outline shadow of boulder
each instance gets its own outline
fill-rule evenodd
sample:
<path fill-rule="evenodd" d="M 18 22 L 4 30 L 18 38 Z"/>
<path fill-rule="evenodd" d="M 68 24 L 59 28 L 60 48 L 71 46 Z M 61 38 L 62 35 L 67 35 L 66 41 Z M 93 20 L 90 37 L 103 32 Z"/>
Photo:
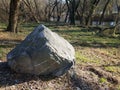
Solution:
<path fill-rule="evenodd" d="M 11 70 L 7 63 L 8 62 L 0 62 L 0 86 L 7 86 L 5 85 L 9 86 L 22 83 L 27 82 L 33 80 L 38 80 L 38 78 L 42 80 L 43 81 L 48 81 L 52 79 L 57 78 L 49 75 L 47 76 L 39 76 L 28 74 L 23 74 L 14 72 L 16 71 Z"/>
<path fill-rule="evenodd" d="M 39 76 L 27 74 L 23 74 L 17 73 L 10 69 L 10 68 L 7 63 L 8 62 L 0 62 L 0 90 L 2 86 L 5 90 L 7 90 L 7 89 L 4 88 L 8 88 L 8 90 L 12 90 L 13 90 L 13 86 L 14 86 L 14 90 L 34 90 L 32 89 L 39 90 L 98 90 L 98 88 L 96 84 L 96 83 L 89 82 L 89 81 L 84 79 L 81 75 L 75 74 L 74 75 L 68 72 L 62 76 L 58 77 L 54 77 L 49 75 L 47 76 Z M 80 73 L 82 73 L 81 71 Z M 78 71 L 79 73 L 79 70 Z"/>

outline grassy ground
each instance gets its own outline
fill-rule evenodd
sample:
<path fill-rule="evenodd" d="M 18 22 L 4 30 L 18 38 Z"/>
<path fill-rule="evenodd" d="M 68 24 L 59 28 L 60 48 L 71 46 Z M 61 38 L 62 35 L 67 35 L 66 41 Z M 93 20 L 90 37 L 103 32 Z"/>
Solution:
<path fill-rule="evenodd" d="M 59 26 L 47 23 L 44 24 L 47 26 L 55 32 L 62 36 L 70 42 L 74 47 L 76 51 L 76 73 L 77 75 L 74 83 L 73 83 L 69 80 L 67 75 L 65 75 L 59 78 L 52 80 L 51 80 L 46 83 L 44 81 L 40 81 L 47 87 L 40 88 L 40 90 L 55 90 L 58 88 L 54 86 L 57 85 L 59 90 L 68 90 L 80 88 L 83 90 L 97 90 L 99 88 L 103 90 L 107 89 L 108 90 L 120 90 L 120 39 L 118 38 L 98 37 L 100 36 L 95 35 L 95 33 L 91 31 L 89 31 L 85 28 L 84 28 L 77 26 Z M 6 25 L 4 24 L 0 24 L 0 60 L 2 61 L 6 61 L 6 54 L 13 48 L 23 40 L 38 24 L 33 23 L 25 24 L 24 24 L 19 27 L 20 32 L 17 34 L 10 33 L 2 31 L 6 28 Z M 26 82 L 23 82 L 25 88 L 26 87 L 28 88 L 24 90 L 29 90 L 30 88 L 29 84 L 30 84 L 31 80 L 28 81 L 30 82 L 26 84 Z M 6 81 L 7 82 L 3 85 L 0 81 L 0 89 L 5 89 L 4 86 L 8 86 L 5 84 L 10 83 Z M 18 83 L 20 84 L 15 85 L 15 89 L 17 86 L 17 88 L 21 86 L 22 84 L 23 83 Z M 13 85 L 8 85 L 9 87 L 13 89 Z M 35 78 L 33 82 L 33 83 L 38 82 Z M 0 80 L 2 80 L 1 78 L 7 77 L 8 76 L 3 76 L 1 77 L 0 78 Z M 89 88 L 85 88 L 87 84 L 88 87 L 89 85 Z M 49 87 L 50 84 L 50 86 L 52 85 L 54 87 Z M 64 78 L 68 78 L 64 80 L 63 81 Z M 66 86 L 65 86 L 62 84 L 66 84 Z M 0 76 L 3 75 L 0 73 L 1 74 Z M 63 89 L 63 85 L 64 87 L 64 89 Z M 93 85 L 94 88 L 92 88 Z M 96 86 L 97 89 L 95 89 Z M 91 89 L 90 88 L 91 85 Z"/>

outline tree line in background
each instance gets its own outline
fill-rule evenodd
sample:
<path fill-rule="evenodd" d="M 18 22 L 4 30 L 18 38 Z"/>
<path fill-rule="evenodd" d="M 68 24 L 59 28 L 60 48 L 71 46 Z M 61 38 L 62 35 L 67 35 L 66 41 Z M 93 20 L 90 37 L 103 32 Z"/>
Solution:
<path fill-rule="evenodd" d="M 114 25 L 117 25 L 119 22 L 120 17 L 119 11 L 120 13 L 120 0 L 1 0 L 0 3 L 0 21 L 3 22 L 9 22 L 7 29 L 8 31 L 17 32 L 17 28 L 18 24 L 26 22 L 36 22 L 38 23 L 42 21 L 49 22 L 49 21 L 60 22 L 69 23 L 67 24 L 73 25 L 78 24 L 82 26 L 89 26 L 93 25 L 93 21 L 94 23 L 95 21 L 96 25 L 100 25 L 104 22 L 114 22 Z"/>

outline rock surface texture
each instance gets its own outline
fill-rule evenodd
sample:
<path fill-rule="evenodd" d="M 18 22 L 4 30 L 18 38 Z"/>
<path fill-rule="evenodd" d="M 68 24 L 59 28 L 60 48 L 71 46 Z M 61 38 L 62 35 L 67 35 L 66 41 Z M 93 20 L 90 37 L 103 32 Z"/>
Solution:
<path fill-rule="evenodd" d="M 17 72 L 24 73 L 28 73 L 38 75 L 48 75 L 59 76 L 63 74 L 68 70 L 74 65 L 75 56 L 75 52 L 73 46 L 67 41 L 63 38 L 61 37 L 57 34 L 53 32 L 49 29 L 43 25 L 38 25 L 40 26 L 36 27 L 34 31 L 27 36 L 25 40 L 21 42 L 22 43 L 8 53 L 7 58 L 8 64 L 11 68 L 12 69 Z"/>

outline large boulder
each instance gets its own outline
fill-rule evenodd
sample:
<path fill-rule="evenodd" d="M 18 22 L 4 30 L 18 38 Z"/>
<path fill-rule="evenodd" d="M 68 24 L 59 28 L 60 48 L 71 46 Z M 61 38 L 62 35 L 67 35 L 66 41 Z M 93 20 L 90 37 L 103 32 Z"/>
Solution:
<path fill-rule="evenodd" d="M 40 26 L 36 27 L 34 31 L 27 36 L 25 40 L 21 42 L 21 44 L 16 47 L 11 51 L 8 53 L 7 58 L 8 64 L 11 68 L 12 69 L 17 72 L 22 73 L 28 73 L 38 75 L 48 75 L 59 76 L 63 74 L 68 70 L 74 65 L 75 56 L 75 52 L 73 46 L 67 41 L 63 38 L 61 37 L 57 34 L 53 32 L 49 29 L 43 25 L 38 25 Z"/>

